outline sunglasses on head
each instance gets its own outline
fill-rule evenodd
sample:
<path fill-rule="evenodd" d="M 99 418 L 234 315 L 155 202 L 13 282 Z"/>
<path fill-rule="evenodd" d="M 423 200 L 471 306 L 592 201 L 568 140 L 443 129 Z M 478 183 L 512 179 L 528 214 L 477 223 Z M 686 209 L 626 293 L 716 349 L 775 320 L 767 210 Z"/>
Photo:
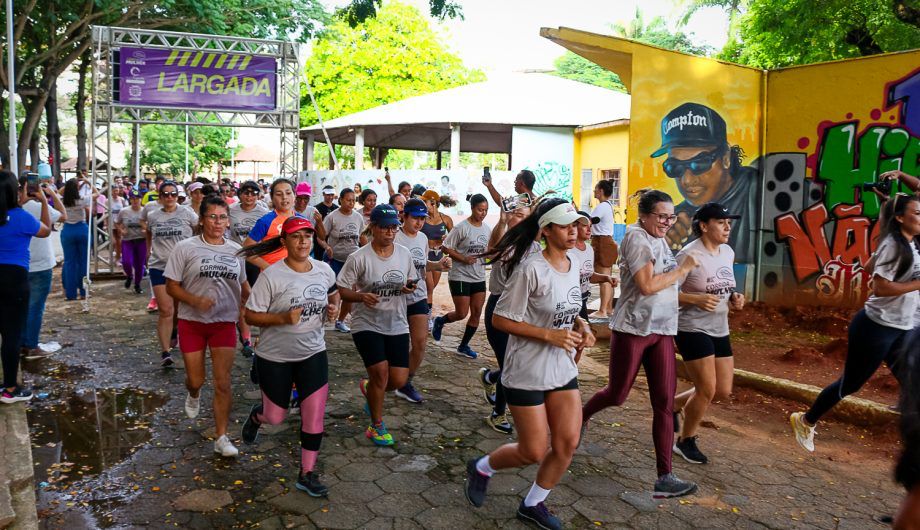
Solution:
<path fill-rule="evenodd" d="M 699 175 L 709 170 L 715 161 L 722 157 L 725 149 L 720 147 L 708 152 L 703 152 L 687 160 L 681 160 L 670 157 L 665 160 L 663 164 L 663 169 L 668 177 L 676 179 L 681 177 L 689 169 L 693 175 Z"/>

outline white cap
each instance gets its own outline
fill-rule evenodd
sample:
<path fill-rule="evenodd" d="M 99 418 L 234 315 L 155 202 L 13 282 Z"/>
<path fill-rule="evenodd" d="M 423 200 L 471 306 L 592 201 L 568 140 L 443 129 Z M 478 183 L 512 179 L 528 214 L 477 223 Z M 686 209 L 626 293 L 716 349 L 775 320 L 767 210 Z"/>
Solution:
<path fill-rule="evenodd" d="M 565 226 L 577 221 L 586 224 L 591 224 L 589 220 L 579 213 L 571 203 L 565 203 L 554 207 L 540 217 L 538 222 L 540 229 L 550 224 L 555 224 Z"/>

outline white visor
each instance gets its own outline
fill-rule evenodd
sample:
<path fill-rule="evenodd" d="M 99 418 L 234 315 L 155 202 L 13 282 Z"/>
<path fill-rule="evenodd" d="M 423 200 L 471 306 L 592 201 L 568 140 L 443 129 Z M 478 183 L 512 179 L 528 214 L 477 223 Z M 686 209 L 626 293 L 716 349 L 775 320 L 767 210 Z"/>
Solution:
<path fill-rule="evenodd" d="M 565 226 L 569 225 L 577 221 L 586 224 L 590 224 L 590 220 L 579 214 L 573 205 L 569 203 L 565 203 L 554 207 L 540 217 L 538 224 L 541 229 L 550 224 L 555 224 Z"/>

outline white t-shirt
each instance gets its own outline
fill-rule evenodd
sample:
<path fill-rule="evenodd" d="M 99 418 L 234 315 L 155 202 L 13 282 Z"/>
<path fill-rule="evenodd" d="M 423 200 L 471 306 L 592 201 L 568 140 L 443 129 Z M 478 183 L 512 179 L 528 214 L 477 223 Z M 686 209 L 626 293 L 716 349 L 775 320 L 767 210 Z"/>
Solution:
<path fill-rule="evenodd" d="M 484 253 L 487 248 L 492 228 L 484 222 L 478 227 L 474 226 L 467 219 L 456 225 L 443 241 L 442 246 L 449 248 L 463 255 L 468 256 Z M 448 279 L 452 281 L 477 282 L 482 282 L 486 280 L 484 258 L 477 258 L 472 266 L 455 259 L 448 274 Z"/>
<path fill-rule="evenodd" d="M 327 243 L 331 246 L 334 260 L 344 262 L 346 258 L 357 250 L 359 246 L 360 234 L 364 231 L 365 225 L 364 218 L 360 212 L 353 210 L 347 215 L 342 213 L 340 208 L 328 214 L 324 221 L 324 225 L 327 235 Z"/>
<path fill-rule="evenodd" d="M 42 238 L 32 237 L 30 244 L 30 257 L 29 272 L 39 272 L 51 269 L 56 265 L 56 260 L 51 238 L 49 237 Z M 39 220 L 41 219 L 41 203 L 33 199 L 22 205 L 23 209 Z M 56 209 L 49 205 L 48 209 L 52 224 L 56 223 L 61 217 L 61 213 Z"/>
<path fill-rule="evenodd" d="M 679 311 L 678 330 L 685 332 L 699 332 L 715 337 L 726 337 L 729 333 L 728 315 L 729 311 L 729 300 L 736 287 L 736 283 L 733 271 L 734 250 L 726 244 L 721 244 L 716 255 L 711 254 L 705 247 L 700 239 L 696 239 L 684 247 L 677 255 L 676 260 L 681 263 L 686 255 L 693 254 L 699 265 L 690 272 L 680 286 L 680 291 L 687 293 L 702 293 L 718 295 L 720 300 L 715 310 L 710 312 L 691 304 L 681 305 Z"/>
<path fill-rule="evenodd" d="M 324 323 L 329 302 L 327 297 L 336 290 L 334 273 L 329 265 L 311 258 L 312 269 L 304 273 L 294 271 L 282 259 L 262 271 L 252 290 L 246 305 L 247 310 L 264 313 L 283 313 L 295 308 L 302 308 L 300 322 L 293 325 L 277 325 L 262 328 L 259 342 L 255 350 L 256 355 L 267 360 L 277 362 L 296 362 L 301 361 L 325 350 Z"/>
<path fill-rule="evenodd" d="M 428 240 L 426 235 L 418 231 L 414 237 L 410 237 L 401 230 L 396 233 L 395 243 L 404 246 L 409 250 L 411 257 L 419 278 L 416 290 L 411 294 L 406 296 L 406 300 L 407 304 L 413 304 L 423 299 L 427 299 L 426 274 L 428 251 Z"/>
<path fill-rule="evenodd" d="M 242 245 L 245 240 L 248 236 L 250 231 L 258 220 L 270 211 L 257 201 L 252 209 L 248 211 L 244 211 L 239 202 L 233 204 L 229 206 L 230 225 L 228 230 L 230 239 L 238 244 Z"/>
<path fill-rule="evenodd" d="M 587 242 L 584 250 L 580 250 L 577 246 L 569 250 L 568 253 L 579 266 L 580 278 L 580 286 L 583 299 L 590 293 L 590 279 L 594 271 L 594 248 Z"/>
<path fill-rule="evenodd" d="M 871 293 L 865 304 L 866 315 L 874 322 L 881 325 L 903 330 L 910 330 L 920 323 L 914 323 L 917 311 L 917 306 L 920 301 L 920 292 L 914 291 L 896 296 L 880 297 Z M 898 262 L 895 258 L 898 254 L 897 244 L 891 236 L 886 236 L 879 245 L 876 251 L 876 262 L 873 274 L 890 281 L 903 282 L 920 279 L 920 256 L 914 244 L 910 244 L 912 251 L 912 266 L 907 269 L 904 274 L 897 276 Z"/>
<path fill-rule="evenodd" d="M 405 295 L 401 292 L 409 279 L 419 280 L 418 274 L 408 249 L 396 243 L 392 254 L 386 258 L 380 257 L 369 243 L 348 256 L 338 277 L 337 286 L 341 288 L 354 289 L 359 292 L 376 294 L 379 300 L 374 308 L 369 308 L 361 302 L 353 304 L 352 332 L 365 331 L 372 331 L 386 335 L 399 335 L 409 333 Z"/>
<path fill-rule="evenodd" d="M 591 212 L 591 216 L 599 218 L 599 222 L 591 226 L 591 236 L 613 236 L 614 222 L 613 203 L 610 200 L 599 203 Z"/>
<path fill-rule="evenodd" d="M 181 205 L 171 212 L 166 212 L 162 207 L 151 209 L 147 214 L 147 228 L 151 235 L 151 243 L 150 256 L 148 262 L 148 268 L 155 269 L 164 269 L 168 259 L 177 243 L 193 236 L 194 228 L 198 223 L 198 216 L 189 208 Z"/>
<path fill-rule="evenodd" d="M 582 305 L 578 265 L 570 256 L 568 272 L 559 272 L 548 263 L 542 253 L 536 253 L 514 270 L 507 288 L 498 300 L 494 314 L 516 322 L 525 322 L 541 328 L 560 329 L 572 329 Z M 574 351 L 570 352 L 546 342 L 510 335 L 506 351 L 505 365 L 502 371 L 502 384 L 508 388 L 524 390 L 551 390 L 565 385 L 579 374 L 574 359 Z"/>
<path fill-rule="evenodd" d="M 247 281 L 245 272 L 244 259 L 235 254 L 241 249 L 240 245 L 228 240 L 220 245 L 208 244 L 200 235 L 177 242 L 169 256 L 164 273 L 164 277 L 181 283 L 183 288 L 193 295 L 208 297 L 216 302 L 206 313 L 180 301 L 178 308 L 178 318 L 203 323 L 237 322 L 239 318 L 239 309 L 241 298 L 241 285 Z"/>
<path fill-rule="evenodd" d="M 634 278 L 634 274 L 649 263 L 653 263 L 653 276 L 668 272 L 677 267 L 677 263 L 664 238 L 657 238 L 649 234 L 638 222 L 629 226 L 619 248 L 620 253 L 618 262 L 621 280 L 620 295 L 610 322 L 610 328 L 615 331 L 641 336 L 653 334 L 676 336 L 678 316 L 678 287 L 676 283 L 652 295 L 642 295 Z"/>

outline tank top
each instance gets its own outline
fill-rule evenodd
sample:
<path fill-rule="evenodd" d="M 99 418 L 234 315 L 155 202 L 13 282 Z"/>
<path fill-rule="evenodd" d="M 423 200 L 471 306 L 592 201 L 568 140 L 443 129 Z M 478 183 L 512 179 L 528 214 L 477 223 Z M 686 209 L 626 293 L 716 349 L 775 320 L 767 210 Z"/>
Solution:
<path fill-rule="evenodd" d="M 434 240 L 442 240 L 445 238 L 448 231 L 446 223 L 444 222 L 442 217 L 442 222 L 435 224 L 430 224 L 426 222 L 421 229 L 421 232 L 427 237 L 429 241 Z"/>

